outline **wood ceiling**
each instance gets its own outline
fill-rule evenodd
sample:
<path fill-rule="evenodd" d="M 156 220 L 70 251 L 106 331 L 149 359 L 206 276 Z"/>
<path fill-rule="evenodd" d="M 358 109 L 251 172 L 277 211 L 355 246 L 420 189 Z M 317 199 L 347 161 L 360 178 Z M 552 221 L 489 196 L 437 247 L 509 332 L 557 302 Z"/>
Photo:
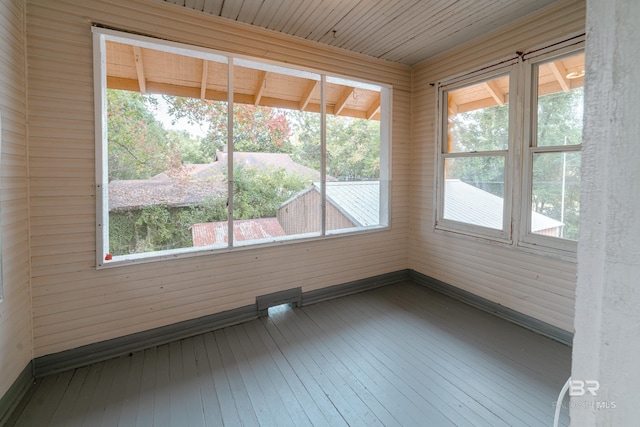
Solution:
<path fill-rule="evenodd" d="M 188 97 L 219 101 L 227 101 L 228 73 L 226 63 L 192 57 L 169 52 L 112 41 L 106 41 L 107 88 L 114 89 Z M 286 68 L 282 72 L 260 69 L 258 62 L 255 69 L 250 63 L 243 65 L 234 65 L 234 75 L 233 98 L 235 103 L 290 109 L 311 112 L 320 112 L 320 78 L 311 73 L 285 74 Z M 325 87 L 326 109 L 327 114 L 374 120 L 380 120 L 380 91 L 366 85 L 340 80 L 335 82 L 328 81 Z"/>
<path fill-rule="evenodd" d="M 383 59 L 408 65 L 414 65 L 431 57 L 513 21 L 556 1 L 552 0 L 164 0 L 164 1 L 220 17 L 245 23 Z"/>

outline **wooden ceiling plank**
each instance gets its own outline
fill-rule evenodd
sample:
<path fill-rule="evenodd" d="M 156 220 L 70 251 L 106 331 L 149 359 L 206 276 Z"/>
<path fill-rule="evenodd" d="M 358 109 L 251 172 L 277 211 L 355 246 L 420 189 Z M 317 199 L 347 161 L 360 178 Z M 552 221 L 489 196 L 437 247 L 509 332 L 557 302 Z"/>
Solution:
<path fill-rule="evenodd" d="M 345 106 L 349 98 L 353 93 L 355 88 L 351 87 L 347 87 L 344 91 L 341 97 L 337 103 L 336 102 L 334 113 L 335 115 L 339 115 Z"/>
<path fill-rule="evenodd" d="M 208 72 L 208 62 L 207 60 L 203 60 L 202 69 L 201 88 L 200 95 L 200 99 L 204 100 L 206 95 L 207 86 Z"/>
<path fill-rule="evenodd" d="M 268 73 L 267 71 L 262 71 L 259 86 L 256 91 L 256 94 L 254 100 L 254 106 L 258 106 L 261 100 L 263 94 L 266 88 L 267 83 Z"/>
<path fill-rule="evenodd" d="M 556 61 L 548 63 L 556 79 L 564 92 L 570 92 L 570 82 L 566 78 L 567 71 L 561 61 Z"/>
<path fill-rule="evenodd" d="M 491 96 L 497 103 L 500 107 L 505 105 L 505 95 L 497 85 L 494 81 L 488 81 L 483 84 Z"/>
<path fill-rule="evenodd" d="M 132 46 L 135 60 L 137 76 L 138 80 L 139 88 L 140 93 L 145 94 L 146 92 L 146 81 L 143 64 L 141 48 L 137 46 Z"/>
<path fill-rule="evenodd" d="M 318 81 L 310 81 L 308 86 L 299 104 L 299 109 L 300 111 L 304 111 L 307 107 L 310 101 L 313 91 L 318 87 L 320 82 Z"/>
<path fill-rule="evenodd" d="M 368 120 L 372 120 L 372 119 L 380 110 L 381 104 L 380 97 L 378 97 L 371 105 L 368 109 L 366 113 L 366 117 Z"/>

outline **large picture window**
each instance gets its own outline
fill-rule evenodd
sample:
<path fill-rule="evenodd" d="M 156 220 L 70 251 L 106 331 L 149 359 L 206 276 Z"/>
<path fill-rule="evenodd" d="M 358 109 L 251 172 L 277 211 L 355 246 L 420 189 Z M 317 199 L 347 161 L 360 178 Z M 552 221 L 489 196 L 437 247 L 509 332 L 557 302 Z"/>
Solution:
<path fill-rule="evenodd" d="M 390 116 L 391 87 L 380 84 L 184 45 L 94 27 L 98 211 L 97 228 L 98 251 L 97 266 L 102 266 L 289 241 L 302 238 L 321 238 L 331 234 L 387 228 L 389 222 Z"/>
<path fill-rule="evenodd" d="M 578 233 L 582 128 L 584 68 L 583 36 L 546 48 L 542 48 L 473 73 L 438 83 L 439 123 L 438 181 L 435 229 L 532 248 L 541 248 L 555 252 L 575 253 Z"/>

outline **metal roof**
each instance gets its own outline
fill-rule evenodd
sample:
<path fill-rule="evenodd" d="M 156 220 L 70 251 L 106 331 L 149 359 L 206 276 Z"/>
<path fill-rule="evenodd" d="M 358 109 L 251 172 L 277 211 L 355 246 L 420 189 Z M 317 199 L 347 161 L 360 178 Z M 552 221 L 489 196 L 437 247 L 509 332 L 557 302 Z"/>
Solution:
<path fill-rule="evenodd" d="M 367 226 L 379 224 L 380 188 L 378 181 L 343 181 L 339 182 L 326 182 L 327 201 L 332 204 L 354 223 L 354 226 Z M 314 188 L 320 193 L 320 183 L 314 183 Z"/>
<path fill-rule="evenodd" d="M 503 198 L 500 197 L 457 179 L 447 179 L 445 185 L 445 190 L 444 217 L 449 220 L 452 220 L 499 230 L 503 229 Z M 547 216 L 534 212 L 532 214 L 532 232 L 537 232 L 554 228 L 562 227 L 564 224 Z"/>
<path fill-rule="evenodd" d="M 239 220 L 233 220 L 234 229 L 233 236 L 235 242 L 244 241 L 265 239 L 282 236 L 285 236 L 285 232 L 280 225 L 277 218 L 257 218 L 259 219 Z M 228 221 L 220 221 L 222 222 L 200 223 L 194 224 L 191 228 L 193 242 L 193 246 L 206 246 L 210 245 L 223 244 L 228 242 Z"/>

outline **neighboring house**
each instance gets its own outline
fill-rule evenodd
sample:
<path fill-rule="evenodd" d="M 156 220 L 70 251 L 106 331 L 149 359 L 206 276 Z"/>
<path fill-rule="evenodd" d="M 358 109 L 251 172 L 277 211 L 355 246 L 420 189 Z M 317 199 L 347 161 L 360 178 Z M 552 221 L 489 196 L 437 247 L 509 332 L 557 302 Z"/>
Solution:
<path fill-rule="evenodd" d="M 114 180 L 109 183 L 109 211 L 138 209 L 144 206 L 160 204 L 170 207 L 183 207 L 199 204 L 208 197 L 226 195 L 228 190 L 226 179 L 226 170 L 228 163 L 228 153 L 219 151 L 214 162 L 207 164 L 184 164 L 180 169 L 161 173 L 149 179 L 141 180 Z M 236 152 L 234 158 L 234 165 L 268 170 L 281 168 L 291 174 L 295 174 L 311 182 L 320 178 L 319 172 L 293 161 L 289 155 L 284 153 L 264 153 Z M 330 181 L 336 180 L 332 177 L 326 178 Z"/>
<path fill-rule="evenodd" d="M 361 227 L 379 224 L 379 181 L 357 181 L 355 182 L 335 182 L 327 183 L 327 230 L 333 230 L 354 227 Z M 445 218 L 495 229 L 502 229 L 503 198 L 458 180 L 446 180 Z M 287 235 L 318 231 L 320 222 L 320 190 L 318 182 L 281 205 L 276 215 Z M 559 237 L 564 224 L 547 216 L 533 212 L 532 217 L 532 232 L 539 234 Z"/>
<path fill-rule="evenodd" d="M 380 189 L 378 181 L 341 181 L 339 182 L 327 182 L 326 190 L 327 206 L 327 230 L 334 230 L 355 227 L 363 227 L 379 224 Z M 282 204 L 277 213 L 277 218 L 287 235 L 300 234 L 320 231 L 321 215 L 320 207 L 321 202 L 320 186 L 317 182 Z"/>
<path fill-rule="evenodd" d="M 258 240 L 282 236 L 286 235 L 276 218 L 257 218 L 259 219 L 241 220 L 235 220 L 233 223 L 233 237 L 236 242 L 243 241 Z M 200 223 L 194 224 L 190 229 L 192 233 L 193 242 L 193 246 L 204 246 L 220 244 L 224 244 L 228 242 L 228 221 L 219 221 L 221 222 Z"/>
<path fill-rule="evenodd" d="M 444 218 L 451 220 L 478 225 L 494 229 L 502 229 L 503 215 L 503 199 L 500 197 L 457 179 L 447 179 L 445 186 Z M 559 237 L 564 224 L 547 216 L 533 212 L 532 217 L 532 233 Z"/>

